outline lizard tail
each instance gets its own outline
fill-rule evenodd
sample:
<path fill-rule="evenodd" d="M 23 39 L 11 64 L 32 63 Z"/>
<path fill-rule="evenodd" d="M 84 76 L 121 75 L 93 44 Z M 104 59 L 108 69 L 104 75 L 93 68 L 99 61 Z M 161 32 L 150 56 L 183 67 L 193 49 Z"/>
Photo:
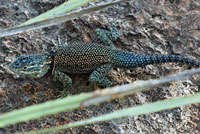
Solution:
<path fill-rule="evenodd" d="M 144 55 L 136 54 L 129 52 L 121 51 L 117 50 L 114 53 L 113 57 L 112 55 L 112 62 L 113 66 L 117 67 L 128 68 L 141 67 L 145 67 L 147 65 L 159 63 L 173 62 L 176 63 L 184 63 L 192 66 L 199 67 L 200 67 L 200 62 L 199 62 L 196 60 L 186 57 L 182 56 L 170 55 Z"/>

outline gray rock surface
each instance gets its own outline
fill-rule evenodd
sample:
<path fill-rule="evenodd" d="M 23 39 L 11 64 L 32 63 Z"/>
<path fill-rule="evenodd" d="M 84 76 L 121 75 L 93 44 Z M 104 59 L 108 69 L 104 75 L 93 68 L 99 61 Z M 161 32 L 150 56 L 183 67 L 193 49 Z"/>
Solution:
<path fill-rule="evenodd" d="M 40 53 L 45 50 L 49 50 L 53 45 L 52 40 L 54 40 L 57 44 L 60 37 L 62 43 L 78 41 L 96 41 L 94 33 L 94 29 L 98 27 L 105 28 L 110 23 L 115 22 L 121 34 L 120 38 L 114 43 L 118 49 L 130 51 L 143 54 L 176 54 L 191 57 L 200 60 L 200 0 L 131 0 L 128 2 L 119 4 L 81 18 L 72 20 L 62 24 L 41 29 L 27 32 L 7 37 L 0 38 L 0 112 L 2 113 L 51 100 L 59 98 L 59 94 L 55 91 L 62 88 L 62 84 L 55 82 L 52 77 L 43 78 L 38 80 L 20 77 L 8 70 L 8 65 L 17 57 L 22 54 L 31 54 Z M 193 105 L 135 117 L 131 117 L 75 128 L 57 133 L 73 134 L 77 133 L 108 134 L 133 134 L 137 133 L 141 134 L 186 133 L 199 133 L 200 129 L 199 110 L 200 104 Z M 12 133 L 38 129 L 64 124 L 111 112 L 119 109 L 126 108 L 131 106 L 143 104 L 178 96 L 183 96 L 200 91 L 200 77 L 194 76 L 192 79 L 171 83 L 155 89 L 151 91 L 125 97 L 101 104 L 97 106 L 92 106 L 71 112 L 64 113 L 10 126 L 5 128 L 8 133 Z M 14 26 L 38 15 L 64 2 L 64 0 L 56 0 L 52 1 L 42 0 L 20 0 L 16 1 L 10 0 L 0 0 L 0 29 Z M 185 70 L 188 66 L 181 66 L 178 64 L 161 64 L 163 65 L 148 66 L 145 68 L 138 68 L 130 70 L 120 69 L 114 69 L 109 73 L 109 78 L 118 85 L 128 83 L 137 80 L 144 80 L 157 78 Z M 97 88 L 88 82 L 88 75 L 70 75 L 73 79 L 73 88 L 70 92 L 70 94 L 93 91 Z"/>

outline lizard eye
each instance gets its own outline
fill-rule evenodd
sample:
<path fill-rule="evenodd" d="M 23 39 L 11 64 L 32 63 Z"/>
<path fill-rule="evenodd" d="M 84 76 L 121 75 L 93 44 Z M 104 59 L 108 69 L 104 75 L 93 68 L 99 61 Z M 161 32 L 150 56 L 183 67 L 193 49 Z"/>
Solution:
<path fill-rule="evenodd" d="M 25 67 L 24 65 L 23 69 L 27 69 L 26 65 Z"/>
<path fill-rule="evenodd" d="M 22 60 L 25 60 L 26 58 L 27 57 L 23 57 Z"/>

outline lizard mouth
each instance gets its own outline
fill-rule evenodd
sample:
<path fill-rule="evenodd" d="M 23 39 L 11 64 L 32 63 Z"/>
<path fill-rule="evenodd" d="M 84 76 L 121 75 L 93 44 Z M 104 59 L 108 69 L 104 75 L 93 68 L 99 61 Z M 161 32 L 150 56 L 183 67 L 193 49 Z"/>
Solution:
<path fill-rule="evenodd" d="M 11 70 L 13 72 L 17 73 L 20 72 L 16 69 L 15 68 L 13 64 L 10 64 L 9 66 L 9 70 Z"/>
<path fill-rule="evenodd" d="M 38 76 L 39 73 L 40 75 L 40 71 L 34 67 L 32 67 L 30 66 L 29 68 L 25 66 L 18 68 L 16 68 L 16 66 L 14 63 L 10 65 L 9 68 L 11 71 L 17 74 L 22 75 L 26 77 L 37 78 Z"/>

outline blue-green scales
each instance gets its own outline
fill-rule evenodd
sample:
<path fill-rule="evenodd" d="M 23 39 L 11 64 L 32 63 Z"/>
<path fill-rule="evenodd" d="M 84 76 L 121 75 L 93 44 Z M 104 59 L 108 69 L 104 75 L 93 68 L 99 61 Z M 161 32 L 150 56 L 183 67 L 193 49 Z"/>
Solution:
<path fill-rule="evenodd" d="M 17 58 L 10 66 L 10 70 L 21 75 L 23 75 L 35 78 L 40 78 L 49 72 L 58 80 L 63 83 L 64 89 L 63 94 L 71 87 L 72 82 L 71 78 L 66 74 L 70 73 L 79 74 L 87 73 L 91 73 L 89 77 L 89 81 L 104 87 L 111 86 L 112 84 L 106 77 L 109 71 L 114 67 L 124 68 L 128 68 L 143 67 L 147 65 L 157 63 L 174 62 L 178 62 L 185 63 L 190 65 L 200 67 L 200 62 L 187 57 L 171 55 L 143 55 L 125 51 L 115 49 L 114 45 L 111 41 L 117 39 L 119 35 L 115 27 L 113 25 L 110 30 L 110 31 L 99 29 L 96 30 L 96 34 L 98 38 L 101 42 L 100 44 L 94 43 L 78 43 L 58 45 L 53 48 L 51 52 L 44 52 L 43 54 L 27 55 L 22 55 Z"/>

